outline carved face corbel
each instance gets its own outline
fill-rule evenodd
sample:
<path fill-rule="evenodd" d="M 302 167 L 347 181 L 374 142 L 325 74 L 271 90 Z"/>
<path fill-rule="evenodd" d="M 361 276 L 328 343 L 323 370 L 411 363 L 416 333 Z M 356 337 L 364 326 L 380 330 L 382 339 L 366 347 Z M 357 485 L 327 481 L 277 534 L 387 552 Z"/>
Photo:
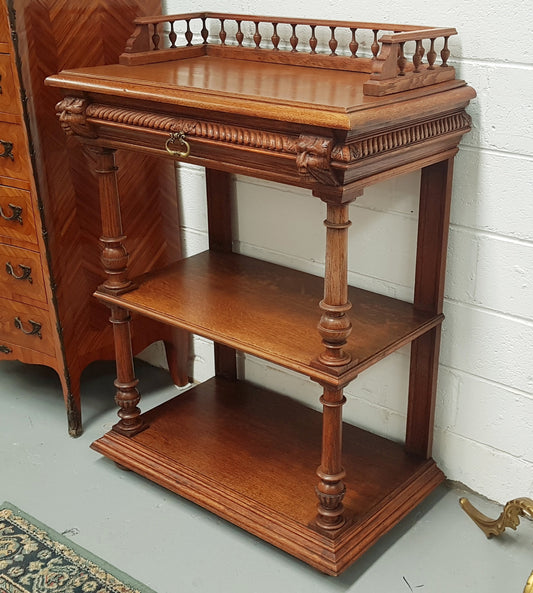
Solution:
<path fill-rule="evenodd" d="M 334 186 L 338 186 L 339 182 L 336 177 L 334 172 L 331 167 L 331 156 L 333 141 L 331 138 L 319 137 L 301 134 L 298 140 L 297 147 L 296 164 L 300 175 L 307 179 L 313 179 L 325 185 Z"/>
<path fill-rule="evenodd" d="M 88 100 L 76 97 L 67 97 L 56 105 L 56 111 L 61 126 L 66 135 L 76 135 L 88 138 L 96 138 L 97 135 L 91 125 L 87 123 L 86 112 Z"/>

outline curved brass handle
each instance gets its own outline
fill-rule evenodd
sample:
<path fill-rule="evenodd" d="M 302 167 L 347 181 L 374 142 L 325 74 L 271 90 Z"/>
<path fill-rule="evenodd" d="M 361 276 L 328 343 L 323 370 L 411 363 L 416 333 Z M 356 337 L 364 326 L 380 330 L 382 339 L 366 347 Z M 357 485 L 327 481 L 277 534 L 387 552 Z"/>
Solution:
<path fill-rule="evenodd" d="M 10 203 L 8 205 L 12 212 L 11 217 L 5 214 L 0 205 L 0 217 L 7 221 L 14 221 L 19 222 L 22 226 L 23 220 L 22 216 L 23 208 L 19 206 Z"/>
<path fill-rule="evenodd" d="M 15 317 L 14 321 L 15 327 L 21 331 L 26 335 L 35 335 L 42 339 L 41 328 L 41 324 L 30 319 L 27 321 L 31 325 L 31 329 L 29 330 L 24 329 L 22 321 L 19 317 Z"/>
<path fill-rule="evenodd" d="M 176 133 L 171 133 L 170 137 L 166 140 L 165 144 L 165 148 L 170 155 L 181 158 L 186 158 L 189 156 L 191 148 L 189 144 L 185 139 L 185 134 L 182 132 L 174 132 Z M 169 145 L 177 143 L 186 149 L 183 151 L 176 151 L 171 149 Z"/>
<path fill-rule="evenodd" d="M 3 149 L 3 153 L 0 154 L 0 158 L 9 158 L 13 161 L 14 160 L 14 156 L 12 152 L 13 148 L 13 143 L 8 141 L 0 140 L 0 144 L 2 145 Z"/>
<path fill-rule="evenodd" d="M 7 274 L 11 276 L 17 280 L 27 280 L 31 285 L 33 282 L 31 275 L 32 270 L 31 267 L 20 264 L 18 266 L 22 272 L 21 276 L 16 274 L 13 267 L 10 262 L 6 262 L 6 270 Z"/>

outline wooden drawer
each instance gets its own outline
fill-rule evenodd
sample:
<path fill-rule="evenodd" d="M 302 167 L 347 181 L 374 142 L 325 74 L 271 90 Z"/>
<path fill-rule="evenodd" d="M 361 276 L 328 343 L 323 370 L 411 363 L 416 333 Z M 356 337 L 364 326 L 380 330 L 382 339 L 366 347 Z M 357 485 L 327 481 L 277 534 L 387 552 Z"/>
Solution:
<path fill-rule="evenodd" d="M 54 350 L 53 329 L 51 325 L 48 311 L 35 307 L 6 299 L 0 299 L 0 345 L 4 341 L 18 345 L 45 353 L 53 354 Z"/>
<path fill-rule="evenodd" d="M 40 301 L 46 303 L 47 300 L 41 265 L 41 261 L 39 253 L 34 252 L 24 249 L 0 244 L 0 296 L 14 300 L 27 302 L 28 299 Z"/>
<path fill-rule="evenodd" d="M 0 3 L 0 52 L 8 52 L 10 49 L 10 45 L 9 41 L 10 37 L 10 28 L 8 18 L 7 8 L 5 2 Z"/>
<path fill-rule="evenodd" d="M 2 112 L 13 114 L 20 114 L 20 97 L 18 85 L 15 84 L 11 63 L 11 55 L 0 53 L 0 86 L 1 90 L 0 95 L 0 112 Z M 1 113 L 0 114 L 0 121 L 2 118 Z"/>
<path fill-rule="evenodd" d="M 9 177 L 26 180 L 30 178 L 31 174 L 31 170 L 26 139 L 22 125 L 10 123 L 0 121 L 0 175 L 4 177 Z"/>
<path fill-rule="evenodd" d="M 27 191 L 0 185 L 0 240 L 8 242 L 13 239 L 37 244 L 37 238 L 30 192 Z"/>

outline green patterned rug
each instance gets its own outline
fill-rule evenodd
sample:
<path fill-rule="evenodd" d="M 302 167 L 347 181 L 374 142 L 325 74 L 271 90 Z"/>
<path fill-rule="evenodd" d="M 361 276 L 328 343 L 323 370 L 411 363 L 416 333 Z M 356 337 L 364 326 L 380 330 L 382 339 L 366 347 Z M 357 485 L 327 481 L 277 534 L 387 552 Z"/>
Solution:
<path fill-rule="evenodd" d="M 9 503 L 2 503 L 0 507 L 0 593 L 155 593 L 103 561 L 22 512 Z"/>

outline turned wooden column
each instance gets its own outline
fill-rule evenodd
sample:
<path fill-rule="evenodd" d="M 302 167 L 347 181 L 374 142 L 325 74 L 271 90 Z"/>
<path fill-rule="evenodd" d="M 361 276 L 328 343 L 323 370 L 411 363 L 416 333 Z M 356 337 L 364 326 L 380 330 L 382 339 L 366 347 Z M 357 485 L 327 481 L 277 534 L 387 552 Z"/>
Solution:
<path fill-rule="evenodd" d="M 324 297 L 319 306 L 323 312 L 318 327 L 325 349 L 319 356 L 319 361 L 325 365 L 332 367 L 343 366 L 351 361 L 351 356 L 342 349 L 351 331 L 351 323 L 346 314 L 351 308 L 351 304 L 348 300 L 347 275 L 347 263 L 348 229 L 351 224 L 349 220 L 348 204 L 327 204 L 327 217 L 324 223 L 327 229 L 326 234 L 326 252 L 324 290 Z"/>
<path fill-rule="evenodd" d="M 335 204 L 327 203 L 327 217 L 324 223 L 326 227 L 326 254 L 324 288 L 324 298 L 319 304 L 322 314 L 318 327 L 325 349 L 319 356 L 320 363 L 334 369 L 346 365 L 351 359 L 351 355 L 343 350 L 352 327 L 349 319 L 346 314 L 352 307 L 348 299 L 347 272 L 348 230 L 351 224 L 349 220 L 348 204 Z M 345 523 L 342 501 L 346 490 L 343 480 L 345 473 L 342 464 L 342 407 L 346 400 L 343 394 L 343 389 L 324 385 L 324 391 L 320 400 L 323 406 L 323 422 L 321 463 L 316 472 L 320 480 L 315 489 L 319 500 L 316 522 L 317 526 L 326 530 L 334 530 L 339 528 Z"/>
<path fill-rule="evenodd" d="M 96 158 L 96 172 L 98 177 L 102 227 L 102 235 L 100 239 L 103 247 L 101 257 L 101 261 L 107 277 L 100 289 L 108 293 L 118 295 L 132 290 L 136 287 L 127 277 L 128 254 L 124 244 L 126 238 L 123 232 L 117 178 L 117 168 L 115 164 L 115 150 L 103 148 L 92 148 Z M 130 437 L 144 428 L 138 406 L 140 395 L 136 388 L 138 381 L 135 377 L 132 351 L 129 312 L 121 307 L 112 305 L 110 319 L 113 329 L 117 373 L 115 401 L 119 407 L 118 415 L 121 419 L 112 429 Z"/>
<path fill-rule="evenodd" d="M 103 248 L 101 254 L 101 261 L 107 277 L 100 289 L 113 294 L 120 294 L 132 290 L 134 286 L 127 276 L 128 253 L 123 243 L 126 238 L 123 234 L 117 176 L 117 167 L 115 163 L 115 150 L 103 148 L 91 148 L 96 157 L 96 171 L 98 178 L 102 226 L 102 234 L 100 238 Z"/>
<path fill-rule="evenodd" d="M 342 502 L 346 489 L 344 482 L 345 473 L 342 463 L 342 407 L 346 401 L 342 389 L 335 389 L 324 385 L 324 391 L 320 401 L 323 406 L 323 422 L 321 463 L 316 472 L 320 480 L 315 490 L 319 500 L 316 523 L 321 529 L 332 530 L 340 528 L 345 522 L 343 514 L 344 508 Z"/>
<path fill-rule="evenodd" d="M 141 399 L 137 387 L 138 381 L 135 376 L 131 344 L 130 321 L 129 311 L 117 306 L 111 306 L 111 315 L 110 320 L 113 325 L 117 377 L 114 384 L 116 388 L 115 401 L 119 409 L 117 413 L 120 419 L 113 427 L 115 431 L 128 436 L 132 436 L 145 428 L 138 405 Z"/>

